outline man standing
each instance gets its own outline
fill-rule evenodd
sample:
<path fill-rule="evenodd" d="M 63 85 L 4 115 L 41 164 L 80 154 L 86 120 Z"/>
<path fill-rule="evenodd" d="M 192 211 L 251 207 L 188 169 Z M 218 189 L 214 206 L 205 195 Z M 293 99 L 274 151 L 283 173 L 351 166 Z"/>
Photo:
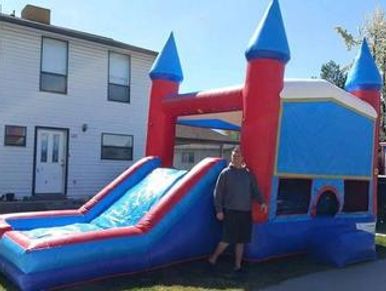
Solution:
<path fill-rule="evenodd" d="M 222 239 L 209 259 L 210 265 L 215 265 L 218 258 L 230 244 L 235 244 L 235 264 L 234 271 L 241 272 L 241 265 L 244 249 L 244 244 L 250 242 L 252 230 L 252 199 L 256 200 L 261 206 L 262 211 L 267 212 L 267 206 L 261 193 L 258 188 L 256 180 L 254 176 L 245 166 L 244 159 L 240 147 L 236 146 L 233 150 L 231 156 L 231 164 L 221 172 L 218 178 L 215 189 L 215 200 L 216 216 L 218 220 L 223 221 L 223 230 Z"/>

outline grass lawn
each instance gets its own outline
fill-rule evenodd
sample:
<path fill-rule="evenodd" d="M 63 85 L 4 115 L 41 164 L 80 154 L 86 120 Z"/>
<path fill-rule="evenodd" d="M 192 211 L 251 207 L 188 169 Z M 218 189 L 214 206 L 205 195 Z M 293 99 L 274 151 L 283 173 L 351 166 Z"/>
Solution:
<path fill-rule="evenodd" d="M 65 290 L 77 291 L 92 290 L 99 290 L 103 291 L 112 290 L 154 290 L 158 291 L 165 290 L 179 291 L 204 290 L 258 290 L 264 287 L 270 286 L 291 278 L 302 276 L 310 273 L 324 271 L 332 268 L 332 267 L 315 263 L 305 256 L 295 256 L 251 264 L 246 264 L 247 272 L 242 275 L 234 275 L 232 272 L 232 257 L 223 257 L 215 270 L 210 270 L 204 261 L 197 261 L 178 265 L 142 274 L 137 275 L 113 278 L 106 280 L 82 284 Z M 378 235 L 376 239 L 378 259 L 386 259 L 386 235 Z M 5 278 L 0 275 L 0 284 L 4 290 L 18 290 Z"/>

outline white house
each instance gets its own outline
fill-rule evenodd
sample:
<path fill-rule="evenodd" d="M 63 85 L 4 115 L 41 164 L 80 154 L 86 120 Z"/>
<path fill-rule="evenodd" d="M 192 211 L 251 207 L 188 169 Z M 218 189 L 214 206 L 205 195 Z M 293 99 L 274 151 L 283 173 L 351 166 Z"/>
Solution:
<path fill-rule="evenodd" d="M 86 198 L 93 194 L 138 159 L 144 155 L 148 106 L 148 93 L 150 84 L 148 73 L 157 53 L 152 51 L 115 41 L 112 39 L 51 25 L 49 10 L 28 5 L 22 12 L 21 18 L 0 14 L 0 194 L 15 193 L 17 198 L 33 196 L 45 198 L 67 197 L 72 198 Z"/>

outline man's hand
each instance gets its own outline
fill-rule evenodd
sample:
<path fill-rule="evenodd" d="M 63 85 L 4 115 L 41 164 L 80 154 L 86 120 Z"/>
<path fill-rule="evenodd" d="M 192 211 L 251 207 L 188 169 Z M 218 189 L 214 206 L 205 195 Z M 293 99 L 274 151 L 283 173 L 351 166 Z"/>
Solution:
<path fill-rule="evenodd" d="M 265 213 L 267 213 L 267 207 L 266 203 L 262 203 L 260 207 L 261 211 Z"/>
<path fill-rule="evenodd" d="M 222 221 L 224 218 L 224 213 L 223 212 L 219 212 L 216 214 L 216 218 L 220 221 Z"/>

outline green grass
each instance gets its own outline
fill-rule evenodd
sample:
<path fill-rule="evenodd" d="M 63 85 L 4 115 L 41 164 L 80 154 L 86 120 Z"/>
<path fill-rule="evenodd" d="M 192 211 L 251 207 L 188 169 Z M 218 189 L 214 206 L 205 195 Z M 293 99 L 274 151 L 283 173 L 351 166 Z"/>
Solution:
<path fill-rule="evenodd" d="M 232 257 L 228 256 L 221 258 L 215 271 L 209 270 L 205 261 L 197 261 L 173 266 L 159 270 L 136 275 L 119 277 L 98 281 L 91 283 L 86 283 L 64 290 L 78 291 L 89 290 L 104 291 L 111 290 L 120 291 L 124 290 L 181 291 L 216 290 L 258 290 L 268 286 L 277 284 L 282 281 L 312 273 L 333 269 L 329 266 L 315 263 L 306 256 L 300 255 L 251 264 L 246 264 L 247 270 L 246 274 L 240 275 L 234 275 L 232 272 Z M 386 259 L 386 235 L 378 234 L 376 239 L 378 259 Z M 4 290 L 18 290 L 5 278 L 0 275 L 0 284 Z M 386 233 L 386 227 L 378 230 Z"/>
<path fill-rule="evenodd" d="M 379 232 L 376 236 L 375 240 L 376 244 L 376 245 L 381 246 L 386 248 L 386 235 L 384 234 L 379 234 Z"/>

